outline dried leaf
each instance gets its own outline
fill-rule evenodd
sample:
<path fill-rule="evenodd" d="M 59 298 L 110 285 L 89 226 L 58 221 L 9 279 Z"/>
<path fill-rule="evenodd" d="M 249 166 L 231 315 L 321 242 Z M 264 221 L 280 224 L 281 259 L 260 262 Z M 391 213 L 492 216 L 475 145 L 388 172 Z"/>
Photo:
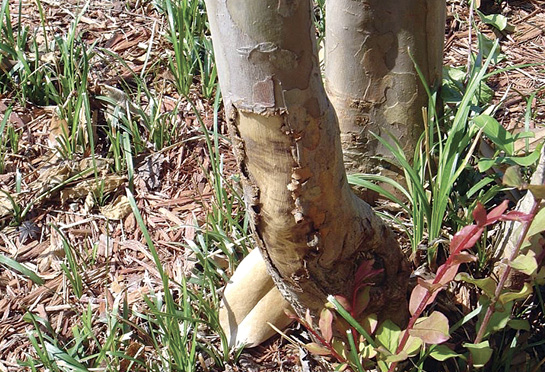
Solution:
<path fill-rule="evenodd" d="M 322 335 L 327 342 L 330 342 L 333 336 L 332 324 L 333 322 L 333 313 L 330 309 L 324 308 L 321 312 L 319 322 L 319 328 Z"/>
<path fill-rule="evenodd" d="M 118 195 L 112 203 L 101 208 L 100 207 L 101 212 L 104 216 L 110 220 L 122 220 L 131 213 L 131 208 L 128 199 L 126 195 Z"/>
<path fill-rule="evenodd" d="M 61 190 L 60 195 L 61 202 L 64 204 L 66 201 L 85 197 L 90 194 L 108 194 L 118 189 L 126 181 L 126 177 L 115 175 L 110 175 L 97 179 L 94 178 L 80 182 L 73 187 L 69 187 Z"/>
<path fill-rule="evenodd" d="M 69 133 L 68 125 L 67 121 L 59 117 L 57 111 L 53 109 L 53 114 L 50 121 L 49 127 L 48 146 L 52 149 L 58 150 L 59 149 L 63 149 L 65 144 L 64 142 L 68 138 L 70 131 Z"/>
<path fill-rule="evenodd" d="M 308 326 L 312 327 L 313 323 L 313 320 L 309 309 L 307 309 L 305 315 L 305 321 L 306 321 Z"/>
<path fill-rule="evenodd" d="M 11 215 L 13 212 L 13 204 L 9 198 L 8 197 L 8 196 L 3 193 L 0 193 L 0 218 Z"/>
<path fill-rule="evenodd" d="M 324 356 L 332 354 L 330 350 L 316 343 L 312 342 L 304 345 L 307 350 L 311 353 L 317 355 L 322 355 Z"/>

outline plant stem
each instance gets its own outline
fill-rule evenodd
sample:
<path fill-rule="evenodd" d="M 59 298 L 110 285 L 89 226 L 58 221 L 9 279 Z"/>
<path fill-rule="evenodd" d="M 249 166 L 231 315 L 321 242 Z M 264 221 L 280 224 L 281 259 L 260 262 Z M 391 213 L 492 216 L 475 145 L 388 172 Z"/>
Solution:
<path fill-rule="evenodd" d="M 400 341 L 396 352 L 397 354 L 401 352 L 407 343 L 409 336 L 409 332 L 413 327 L 415 323 L 428 304 L 428 302 L 433 293 L 441 289 L 441 287 L 435 287 L 435 285 L 440 283 L 444 275 L 452 265 L 455 257 L 461 252 L 459 251 L 452 253 L 444 264 L 440 266 L 435 278 L 430 288 L 424 296 L 410 319 L 405 332 Z M 478 232 L 482 234 L 482 228 L 478 228 L 478 226 L 474 225 L 477 228 L 473 230 L 473 234 L 467 234 L 459 246 L 461 247 L 465 247 L 473 235 Z M 398 362 L 393 362 L 390 366 L 388 372 L 393 372 Z"/>
<path fill-rule="evenodd" d="M 522 231 L 520 235 L 515 249 L 509 258 L 508 264 L 499 281 L 495 291 L 493 299 L 488 307 L 474 342 L 476 345 L 482 341 L 486 328 L 495 309 L 495 305 L 499 298 L 506 282 L 510 275 L 511 269 L 510 264 L 518 255 L 532 223 L 533 217 L 531 220 L 524 223 Z M 529 214 L 534 217 L 538 210 L 541 200 L 542 199 L 535 199 Z"/>

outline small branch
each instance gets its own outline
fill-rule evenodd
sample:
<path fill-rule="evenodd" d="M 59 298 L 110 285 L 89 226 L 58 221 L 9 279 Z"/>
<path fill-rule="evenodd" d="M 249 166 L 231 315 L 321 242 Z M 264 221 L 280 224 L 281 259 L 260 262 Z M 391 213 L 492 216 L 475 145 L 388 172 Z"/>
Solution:
<path fill-rule="evenodd" d="M 524 223 L 523 228 L 517 243 L 516 249 L 514 250 L 509 258 L 507 267 L 503 273 L 497 286 L 489 307 L 488 307 L 478 332 L 474 341 L 475 344 L 480 343 L 483 339 L 486 328 L 495 309 L 495 305 L 499 298 L 506 282 L 510 275 L 511 269 L 509 265 L 518 255 L 530 228 L 533 218 L 531 220 Z M 535 216 L 541 203 L 541 199 L 536 199 L 529 214 Z"/>

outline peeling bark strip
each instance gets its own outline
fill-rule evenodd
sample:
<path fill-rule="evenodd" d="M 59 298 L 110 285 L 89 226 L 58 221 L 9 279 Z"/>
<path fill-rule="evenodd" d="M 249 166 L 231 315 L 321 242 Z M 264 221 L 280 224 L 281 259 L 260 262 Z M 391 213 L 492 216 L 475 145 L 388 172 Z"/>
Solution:
<path fill-rule="evenodd" d="M 391 232 L 367 205 L 354 196 L 348 185 L 343 164 L 338 125 L 335 113 L 327 98 L 321 81 L 309 0 L 206 0 L 220 82 L 235 152 L 241 171 L 246 203 L 252 216 L 256 239 L 275 283 L 302 317 L 307 307 L 316 315 L 324 305 L 328 294 L 349 295 L 355 271 L 362 260 L 372 258 L 385 269 L 374 292 L 375 311 L 382 309 L 380 314 L 404 322 L 406 310 L 405 290 L 408 273 L 406 261 Z"/>
<path fill-rule="evenodd" d="M 391 158 L 391 154 L 372 136 L 370 132 L 386 138 L 388 131 L 403 145 L 407 155 L 412 157 L 415 145 L 422 131 L 423 123 L 421 108 L 427 106 L 427 96 L 410 56 L 410 52 L 430 85 L 439 84 L 441 79 L 445 16 L 445 0 L 337 0 L 326 1 L 325 76 L 327 93 L 338 115 L 347 172 L 374 172 L 370 157 L 379 155 Z"/>

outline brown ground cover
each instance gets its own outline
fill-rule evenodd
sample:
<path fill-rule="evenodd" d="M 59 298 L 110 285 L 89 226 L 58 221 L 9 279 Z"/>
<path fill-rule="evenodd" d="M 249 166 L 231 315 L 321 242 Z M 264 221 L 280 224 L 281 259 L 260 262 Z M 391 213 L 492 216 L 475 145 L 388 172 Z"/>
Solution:
<path fill-rule="evenodd" d="M 143 306 L 142 295 L 161 287 L 161 282 L 134 217 L 112 204 L 118 195 L 124 194 L 127 179 L 107 172 L 105 164 L 103 179 L 112 188 L 102 207 L 111 206 L 121 219 L 105 218 L 105 210 L 89 201 L 88 189 L 76 190 L 76 184 L 68 184 L 61 193 L 51 194 L 35 203 L 21 227 L 10 227 L 6 216 L 0 219 L 0 253 L 32 267 L 46 282 L 40 287 L 0 264 L 0 371 L 20 371 L 17 361 L 33 351 L 26 334 L 32 326 L 22 318 L 28 310 L 48 319 L 59 334 L 69 337 L 75 314 L 89 307 L 99 316 L 108 310 L 117 296 L 126 295 L 130 306 Z M 174 278 L 188 271 L 188 254 L 179 243 L 196 236 L 194 225 L 203 226 L 212 201 L 213 191 L 210 182 L 210 160 L 196 115 L 186 100 L 179 97 L 173 87 L 164 56 L 170 45 L 158 35 L 165 31 L 164 20 L 149 2 L 96 0 L 90 2 L 89 8 L 79 26 L 83 40 L 116 53 L 126 62 L 126 67 L 103 52 L 91 70 L 91 87 L 103 90 L 105 86 L 118 87 L 121 82 L 131 80 L 131 71 L 138 73 L 148 68 L 146 54 L 150 42 L 154 42 L 150 57 L 157 60 L 148 81 L 163 97 L 161 110 L 168 111 L 178 104 L 176 140 L 173 145 L 136 161 L 134 194 L 165 268 Z M 528 96 L 537 91 L 536 97 L 531 104 L 533 115 L 531 126 L 540 142 L 545 134 L 545 11 L 545 2 L 535 0 L 502 2 L 497 8 L 491 7 L 487 11 L 505 14 L 515 28 L 514 32 L 501 33 L 478 21 L 470 28 L 468 7 L 465 1 L 449 0 L 446 30 L 445 66 L 464 66 L 467 62 L 468 48 L 476 48 L 475 27 L 490 37 L 499 37 L 505 58 L 500 67 L 531 63 L 538 65 L 510 70 L 495 76 L 489 82 L 495 93 L 495 102 L 503 102 L 496 117 L 509 131 L 523 126 Z M 22 154 L 6 158 L 6 171 L 0 175 L 0 189 L 15 193 L 17 177 L 21 178 L 22 205 L 36 200 L 42 191 L 55 185 L 54 180 L 62 176 L 66 168 L 85 167 L 78 161 L 68 162 L 55 158 L 52 148 L 59 125 L 51 107 L 18 104 L 9 120 L 24 129 L 21 141 Z M 278 338 L 265 345 L 244 353 L 238 365 L 231 370 L 305 370 L 296 349 Z M 60 264 L 64 259 L 60 231 L 74 247 L 95 252 L 83 272 L 84 294 L 79 300 L 72 296 Z M 51 33 L 64 33 L 81 3 L 75 0 L 42 1 Z M 22 1 L 23 22 L 40 34 L 40 17 L 35 1 Z M 196 88 L 190 95 L 207 127 L 212 125 L 212 102 L 201 97 Z M 236 173 L 227 142 L 222 142 L 226 173 Z M 0 113 L 13 102 L 14 93 L 0 97 Z M 9 2 L 13 15 L 18 13 L 18 2 Z M 97 102 L 95 110 L 99 119 L 103 108 Z M 98 132 L 98 151 L 101 139 Z"/>

